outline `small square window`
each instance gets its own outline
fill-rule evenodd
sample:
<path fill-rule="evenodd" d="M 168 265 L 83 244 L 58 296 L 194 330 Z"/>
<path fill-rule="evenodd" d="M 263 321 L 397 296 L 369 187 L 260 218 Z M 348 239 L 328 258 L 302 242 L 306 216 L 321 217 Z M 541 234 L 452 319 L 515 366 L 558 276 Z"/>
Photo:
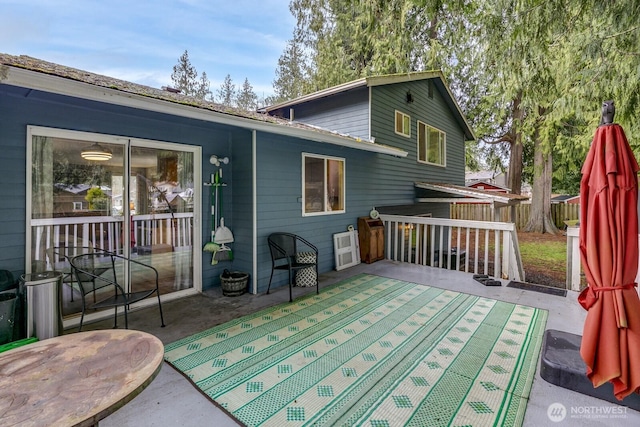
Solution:
<path fill-rule="evenodd" d="M 412 136 L 411 135 L 411 123 L 410 116 L 396 110 L 395 113 L 395 133 L 408 137 Z"/>

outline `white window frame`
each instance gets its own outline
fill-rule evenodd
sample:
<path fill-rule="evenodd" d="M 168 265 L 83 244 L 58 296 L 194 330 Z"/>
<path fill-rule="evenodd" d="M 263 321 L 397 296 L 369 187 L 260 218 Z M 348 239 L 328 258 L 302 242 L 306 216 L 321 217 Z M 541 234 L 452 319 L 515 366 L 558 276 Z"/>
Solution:
<path fill-rule="evenodd" d="M 443 131 L 433 126 L 427 124 L 421 121 L 417 121 L 417 146 L 416 157 L 418 162 L 435 166 L 446 167 L 447 152 L 446 147 L 446 133 Z M 429 134 L 428 129 L 436 130 L 439 133 L 440 139 L 437 143 L 442 143 L 442 163 L 437 163 L 428 161 L 428 151 L 430 142 L 428 138 Z M 423 126 L 426 132 L 424 152 L 425 154 L 425 159 L 420 158 L 421 131 L 421 126 Z"/>
<path fill-rule="evenodd" d="M 32 179 L 33 136 L 40 136 L 89 141 L 108 144 L 120 144 L 128 147 L 135 146 L 165 149 L 169 150 L 180 146 L 180 150 L 193 153 L 194 171 L 194 183 L 202 182 L 202 147 L 193 145 L 183 145 L 155 140 L 151 140 L 123 137 L 114 135 L 31 125 L 27 125 L 26 146 L 26 168 L 27 172 L 26 181 L 27 195 L 26 199 L 25 234 L 25 271 L 31 274 L 32 256 L 31 246 L 33 229 L 31 193 Z M 173 300 L 202 292 L 202 258 L 197 248 L 202 247 L 201 239 L 202 215 L 202 193 L 201 186 L 194 184 L 193 231 L 193 252 L 192 265 L 194 287 L 161 295 L 162 302 Z M 86 314 L 85 323 L 113 316 L 113 312 L 109 310 Z M 79 316 L 64 320 L 63 324 L 65 328 L 78 326 Z M 153 299 L 148 299 L 135 304 L 139 307 L 145 307 L 156 304 Z M 124 169 L 129 170 L 128 155 L 126 155 L 123 163 Z M 125 213 L 124 221 L 130 221 L 129 213 Z"/>
<path fill-rule="evenodd" d="M 398 110 L 395 110 L 394 117 L 394 132 L 399 135 L 409 138 L 411 137 L 411 116 Z M 402 122 L 402 127 L 401 125 L 402 131 L 400 132 L 398 131 L 399 117 Z M 408 119 L 408 129 L 405 129 L 405 118 Z"/>
<path fill-rule="evenodd" d="M 302 204 L 301 208 L 303 217 L 310 216 L 315 216 L 337 214 L 341 214 L 346 212 L 346 160 L 343 158 L 302 152 L 302 172 L 301 177 L 302 199 Z M 324 181 L 323 186 L 324 202 L 324 210 L 319 212 L 306 212 L 306 196 L 305 167 L 307 158 L 324 159 Z M 343 173 L 341 185 L 343 190 L 343 209 L 339 210 L 328 210 L 329 205 L 327 183 L 327 160 L 339 161 L 342 162 L 343 168 Z"/>

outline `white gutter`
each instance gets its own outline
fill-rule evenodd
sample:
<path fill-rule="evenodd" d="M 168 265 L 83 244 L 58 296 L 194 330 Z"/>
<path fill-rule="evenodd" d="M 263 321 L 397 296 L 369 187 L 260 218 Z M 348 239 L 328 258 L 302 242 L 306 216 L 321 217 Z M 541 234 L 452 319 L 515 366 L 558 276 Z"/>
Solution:
<path fill-rule="evenodd" d="M 112 89 L 87 83 L 10 66 L 6 66 L 9 71 L 4 79 L 0 83 L 52 93 L 149 111 L 168 114 L 215 123 L 239 127 L 274 134 L 293 137 L 355 149 L 400 157 L 406 157 L 409 152 L 387 146 L 365 141 L 361 141 L 348 137 L 321 131 L 317 131 L 291 126 L 281 123 L 271 123 L 243 117 L 226 114 L 210 110 Z"/>

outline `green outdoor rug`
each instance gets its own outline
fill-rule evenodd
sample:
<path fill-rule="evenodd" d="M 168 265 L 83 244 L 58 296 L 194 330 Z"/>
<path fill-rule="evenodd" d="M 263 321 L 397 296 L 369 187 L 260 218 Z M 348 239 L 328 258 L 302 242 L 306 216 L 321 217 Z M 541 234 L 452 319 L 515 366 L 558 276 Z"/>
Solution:
<path fill-rule="evenodd" d="M 203 392 L 243 424 L 250 426 L 300 426 L 304 425 L 347 426 L 518 426 L 522 423 L 537 363 L 547 316 L 547 311 L 386 278 L 364 274 L 355 276 L 314 294 L 246 316 L 167 345 L 165 359 L 186 376 Z"/>

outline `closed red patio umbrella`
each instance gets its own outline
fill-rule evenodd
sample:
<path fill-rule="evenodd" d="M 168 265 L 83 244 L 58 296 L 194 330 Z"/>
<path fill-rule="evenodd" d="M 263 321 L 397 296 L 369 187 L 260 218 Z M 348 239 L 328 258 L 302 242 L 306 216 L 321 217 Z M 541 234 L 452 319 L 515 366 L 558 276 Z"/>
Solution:
<path fill-rule="evenodd" d="M 580 220 L 580 249 L 582 265 L 589 286 L 582 291 L 578 299 L 581 305 L 588 310 L 584 327 L 580 352 L 587 367 L 587 375 L 595 387 L 611 381 L 616 399 L 621 399 L 640 389 L 640 300 L 636 291 L 635 279 L 638 269 L 638 164 L 629 145 L 623 129 L 617 124 L 606 123 L 598 127 L 582 170 Z M 611 112 L 610 122 L 614 119 Z"/>

